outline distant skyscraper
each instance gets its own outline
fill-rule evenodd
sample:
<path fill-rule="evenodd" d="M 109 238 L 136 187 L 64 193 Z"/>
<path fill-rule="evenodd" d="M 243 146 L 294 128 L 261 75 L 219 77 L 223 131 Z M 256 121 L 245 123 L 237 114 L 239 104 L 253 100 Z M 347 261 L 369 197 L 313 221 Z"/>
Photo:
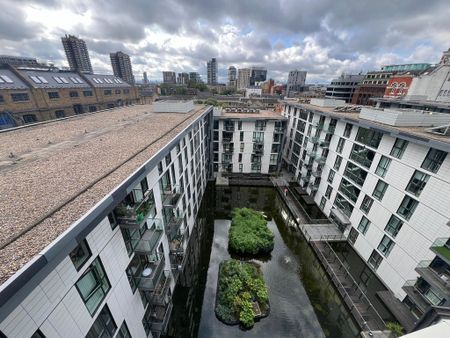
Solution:
<path fill-rule="evenodd" d="M 244 89 L 250 86 L 251 70 L 250 68 L 244 68 L 238 70 L 238 89 Z"/>
<path fill-rule="evenodd" d="M 250 85 L 253 86 L 258 82 L 265 82 L 267 77 L 267 69 L 266 69 L 262 67 L 252 67 L 251 70 Z"/>
<path fill-rule="evenodd" d="M 237 71 L 235 67 L 234 66 L 230 66 L 228 69 L 228 86 L 236 88 L 237 84 Z"/>
<path fill-rule="evenodd" d="M 176 84 L 176 73 L 171 71 L 163 71 L 163 83 L 168 84 Z"/>
<path fill-rule="evenodd" d="M 126 54 L 120 51 L 114 53 L 110 53 L 110 57 L 114 75 L 122 79 L 126 82 L 130 84 L 134 84 L 135 80 L 133 75 L 131 63 L 129 55 Z"/>
<path fill-rule="evenodd" d="M 69 65 L 72 70 L 89 73 L 93 74 L 93 71 L 88 51 L 86 45 L 85 41 L 69 34 L 64 37 L 62 37 L 62 41 Z"/>
<path fill-rule="evenodd" d="M 212 58 L 211 60 L 207 62 L 207 84 L 211 84 L 212 85 L 217 84 L 217 75 L 218 69 L 217 62 L 216 58 Z"/>
<path fill-rule="evenodd" d="M 184 73 L 178 73 L 177 82 L 179 84 L 185 85 L 188 84 L 189 80 L 189 75 L 190 74 L 182 72 Z"/>
<path fill-rule="evenodd" d="M 288 81 L 286 91 L 286 96 L 290 96 L 293 92 L 297 92 L 303 90 L 301 89 L 305 86 L 305 82 L 307 73 L 306 71 L 302 71 L 294 70 L 295 71 L 290 71 L 288 77 Z"/>
<path fill-rule="evenodd" d="M 147 72 L 143 72 L 143 82 L 144 84 L 148 84 L 149 83 L 148 79 Z"/>
<path fill-rule="evenodd" d="M 194 83 L 200 83 L 202 82 L 201 77 L 198 73 L 199 72 L 190 72 L 189 75 L 189 82 Z"/>

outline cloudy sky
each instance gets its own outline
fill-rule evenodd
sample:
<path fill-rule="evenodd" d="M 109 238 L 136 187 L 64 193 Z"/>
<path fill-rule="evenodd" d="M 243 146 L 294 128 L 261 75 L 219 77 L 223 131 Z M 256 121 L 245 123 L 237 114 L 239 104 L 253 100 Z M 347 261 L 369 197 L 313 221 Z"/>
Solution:
<path fill-rule="evenodd" d="M 51 60 L 57 65 L 67 65 L 60 38 L 65 34 L 76 35 L 86 40 L 95 72 L 112 73 L 108 52 L 120 50 L 130 54 L 136 79 L 140 79 L 146 70 L 151 80 L 162 79 L 161 70 L 186 71 L 197 71 L 205 78 L 207 58 L 217 57 L 219 64 L 219 81 L 225 81 L 228 66 L 244 67 L 253 65 L 266 66 L 270 76 L 281 82 L 286 81 L 288 71 L 293 69 L 308 70 L 308 83 L 325 83 L 341 73 L 352 73 L 376 69 L 385 64 L 422 62 L 437 63 L 442 51 L 450 48 L 450 7 L 447 0 L 269 0 L 97 0 L 0 0 L 0 54 L 33 56 L 43 61 Z"/>

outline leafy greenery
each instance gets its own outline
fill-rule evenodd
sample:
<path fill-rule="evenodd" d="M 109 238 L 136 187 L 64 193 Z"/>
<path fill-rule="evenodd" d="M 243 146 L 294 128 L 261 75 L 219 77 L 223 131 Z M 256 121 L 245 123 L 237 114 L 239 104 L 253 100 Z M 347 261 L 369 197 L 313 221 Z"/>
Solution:
<path fill-rule="evenodd" d="M 240 209 L 234 209 L 232 213 L 232 221 L 229 233 L 229 248 L 233 251 L 239 254 L 250 254 L 254 255 L 260 253 L 268 253 L 272 251 L 274 246 L 274 236 L 267 226 L 267 222 L 262 215 L 262 214 L 254 210 L 247 208 L 242 208 Z"/>
<path fill-rule="evenodd" d="M 260 271 L 258 267 L 254 264 L 232 259 L 221 263 L 219 270 L 219 275 L 217 295 L 215 312 L 218 318 L 228 324 L 236 324 L 240 322 L 244 328 L 251 328 L 254 324 L 254 319 L 260 314 L 255 314 L 253 302 L 257 302 L 261 310 L 262 314 L 267 314 L 269 308 L 268 291 Z"/>
<path fill-rule="evenodd" d="M 402 336 L 404 332 L 402 331 L 404 330 L 402 326 L 398 323 L 394 322 L 387 322 L 386 325 L 386 329 L 391 331 L 396 337 L 398 337 Z"/>

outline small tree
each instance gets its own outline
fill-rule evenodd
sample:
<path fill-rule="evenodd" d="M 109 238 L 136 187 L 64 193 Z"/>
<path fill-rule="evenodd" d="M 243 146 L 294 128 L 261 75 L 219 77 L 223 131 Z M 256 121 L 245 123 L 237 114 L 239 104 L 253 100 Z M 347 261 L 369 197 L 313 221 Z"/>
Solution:
<path fill-rule="evenodd" d="M 399 337 L 403 335 L 404 331 L 404 329 L 399 323 L 395 322 L 387 322 L 386 325 L 386 329 L 391 331 L 396 337 Z"/>

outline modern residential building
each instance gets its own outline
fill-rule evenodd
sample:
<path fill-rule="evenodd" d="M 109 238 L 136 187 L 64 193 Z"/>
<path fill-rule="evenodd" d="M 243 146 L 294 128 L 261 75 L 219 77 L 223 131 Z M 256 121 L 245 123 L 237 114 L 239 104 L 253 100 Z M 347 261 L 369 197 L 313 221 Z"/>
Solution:
<path fill-rule="evenodd" d="M 163 83 L 168 84 L 176 84 L 176 73 L 172 71 L 163 71 Z"/>
<path fill-rule="evenodd" d="M 259 83 L 265 82 L 267 78 L 267 69 L 263 67 L 258 67 L 254 66 L 251 68 L 250 85 L 250 86 L 254 86 L 258 84 Z"/>
<path fill-rule="evenodd" d="M 187 262 L 186 253 L 208 178 L 211 174 L 209 140 L 212 121 L 212 107 L 198 106 L 188 102 L 178 102 L 181 108 L 188 106 L 193 108 L 185 113 L 170 113 L 178 104 L 159 102 L 159 109 L 168 112 L 156 113 L 151 105 L 126 107 L 0 133 L 0 143 L 9 145 L 0 150 L 2 159 L 9 159 L 1 165 L 1 195 L 10 197 L 2 202 L 1 224 L 4 230 L 1 241 L 0 308 L 0 335 L 8 337 L 159 337 L 164 334 L 173 307 L 171 296 L 176 285 L 182 280 Z"/>
<path fill-rule="evenodd" d="M 431 127 L 450 124 L 450 114 L 425 114 L 421 111 L 410 109 L 380 109 L 368 107 L 359 108 L 346 105 L 344 101 L 311 99 L 311 104 L 285 103 L 284 115 L 288 120 L 287 140 L 283 155 L 283 163 L 295 176 L 325 214 L 332 219 L 367 265 L 403 304 L 410 308 L 417 318 L 440 306 L 449 306 L 449 287 L 450 229 L 448 225 L 450 217 L 449 200 L 446 192 L 450 185 L 450 135 Z"/>
<path fill-rule="evenodd" d="M 138 103 L 139 99 L 137 89 L 119 78 L 109 75 L 100 75 L 61 71 L 49 68 L 19 67 L 4 66 L 0 68 L 0 130 L 29 123 L 39 122 L 110 108 Z"/>
<path fill-rule="evenodd" d="M 234 66 L 230 66 L 228 69 L 228 86 L 234 88 L 238 87 L 237 86 L 237 70 Z"/>
<path fill-rule="evenodd" d="M 5 64 L 13 66 L 42 66 L 40 63 L 38 63 L 37 59 L 32 57 L 15 56 L 5 55 L 0 55 L 0 65 Z"/>
<path fill-rule="evenodd" d="M 213 58 L 209 61 L 207 61 L 207 84 L 212 85 L 214 85 L 218 83 L 218 66 L 216 58 Z"/>
<path fill-rule="evenodd" d="M 294 70 L 289 72 L 287 85 L 286 92 L 286 96 L 289 97 L 293 96 L 294 94 L 299 92 L 302 91 L 305 84 L 307 72 L 305 71 Z"/>
<path fill-rule="evenodd" d="M 87 47 L 85 41 L 72 35 L 64 35 L 66 36 L 61 38 L 65 53 L 71 70 L 86 73 L 91 73 L 92 75 L 93 71 Z"/>
<path fill-rule="evenodd" d="M 251 173 L 268 174 L 280 171 L 280 166 L 281 152 L 286 125 L 285 118 L 278 112 L 265 110 L 238 108 L 227 108 L 220 111 L 214 115 L 213 142 L 213 153 L 214 171 L 221 173 Z"/>
<path fill-rule="evenodd" d="M 249 68 L 241 68 L 243 69 L 238 69 L 238 82 L 237 87 L 239 90 L 243 90 L 248 87 L 250 86 L 251 73 L 251 69 Z"/>
<path fill-rule="evenodd" d="M 365 76 L 361 74 L 354 75 L 348 74 L 343 74 L 337 78 L 332 80 L 330 85 L 327 86 L 325 96 L 327 98 L 344 100 L 347 103 L 351 103 L 354 92 L 357 87 L 363 80 Z"/>
<path fill-rule="evenodd" d="M 120 78 L 124 81 L 128 83 L 133 85 L 135 82 L 130 59 L 129 55 L 126 54 L 120 51 L 114 53 L 110 53 L 110 57 L 114 75 Z"/>
<path fill-rule="evenodd" d="M 189 82 L 189 74 L 187 73 L 178 73 L 177 80 L 177 84 L 187 85 Z"/>
<path fill-rule="evenodd" d="M 202 82 L 201 77 L 198 72 L 190 72 L 189 75 L 189 82 L 194 83 L 200 83 Z"/>

